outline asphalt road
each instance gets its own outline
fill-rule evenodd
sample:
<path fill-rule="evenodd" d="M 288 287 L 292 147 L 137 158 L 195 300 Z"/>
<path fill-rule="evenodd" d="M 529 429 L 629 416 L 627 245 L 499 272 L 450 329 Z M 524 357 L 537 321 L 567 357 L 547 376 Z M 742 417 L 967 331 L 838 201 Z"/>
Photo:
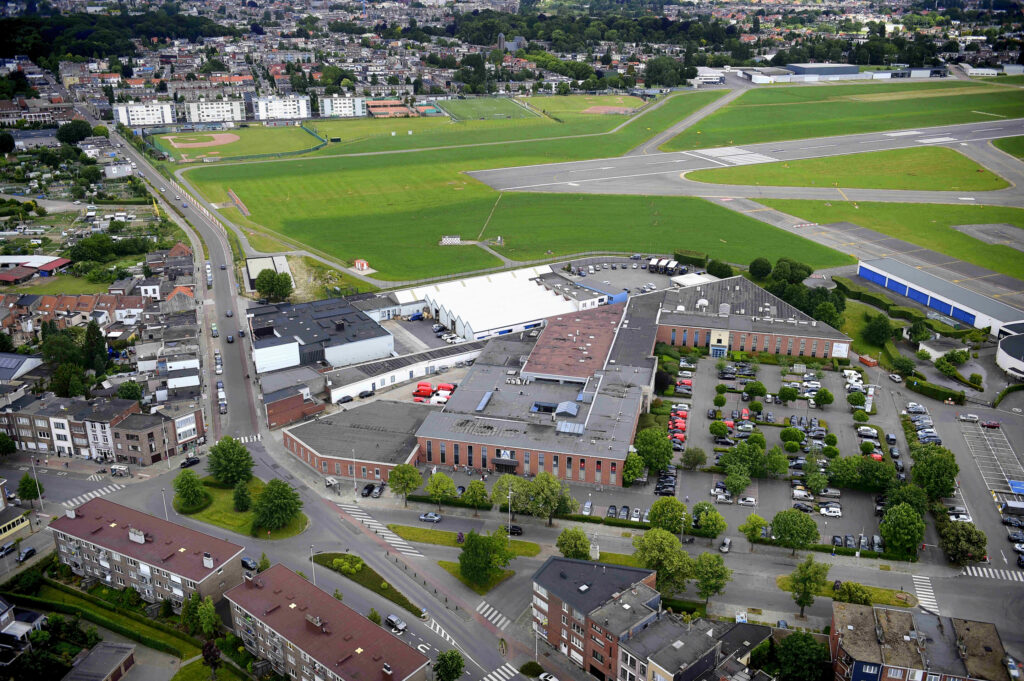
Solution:
<path fill-rule="evenodd" d="M 766 187 L 710 184 L 687 180 L 683 174 L 694 170 L 834 156 L 848 154 L 935 145 L 941 145 L 960 150 L 987 146 L 988 140 L 1024 134 L 1024 118 L 968 124 L 798 140 L 719 148 L 629 156 L 567 163 L 559 163 L 475 171 L 467 173 L 497 190 L 566 193 L 666 195 L 717 197 L 774 198 L 933 203 L 971 203 L 1014 206 L 1024 206 L 1024 195 L 1015 187 L 989 192 L 950 192 L 820 188 L 808 187 Z M 1007 158 L 1003 164 L 1007 173 L 1020 173 Z"/>

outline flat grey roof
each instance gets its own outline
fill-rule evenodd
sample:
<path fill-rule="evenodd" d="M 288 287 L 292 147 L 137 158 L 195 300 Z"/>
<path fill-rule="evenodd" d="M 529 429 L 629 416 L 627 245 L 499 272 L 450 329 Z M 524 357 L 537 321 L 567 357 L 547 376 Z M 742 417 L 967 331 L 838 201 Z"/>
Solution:
<path fill-rule="evenodd" d="M 390 335 L 385 329 L 345 299 L 339 298 L 296 304 L 284 303 L 255 307 L 246 311 L 251 318 L 252 342 L 257 349 L 297 341 L 303 345 L 319 345 L 325 348 Z"/>
<path fill-rule="evenodd" d="M 99 681 L 106 678 L 134 652 L 135 646 L 130 644 L 107 642 L 100 642 L 64 677 L 62 681 Z"/>
<path fill-rule="evenodd" d="M 588 613 L 605 604 L 615 594 L 623 591 L 651 575 L 655 571 L 645 569 L 551 556 L 534 574 L 532 578 L 534 582 L 581 612 Z"/>
<path fill-rule="evenodd" d="M 325 373 L 326 377 L 331 380 L 334 387 L 349 385 L 367 378 L 384 374 L 428 360 L 441 360 L 477 350 L 481 350 L 486 346 L 487 340 L 454 344 L 397 357 L 388 358 L 346 367 Z"/>
<path fill-rule="evenodd" d="M 1001 322 L 1014 322 L 1024 320 L 1024 312 L 989 297 L 964 288 L 928 272 L 906 264 L 893 258 L 881 258 L 871 260 L 861 261 L 864 265 L 879 271 L 899 278 L 926 292 L 937 295 L 964 307 L 980 312 Z"/>

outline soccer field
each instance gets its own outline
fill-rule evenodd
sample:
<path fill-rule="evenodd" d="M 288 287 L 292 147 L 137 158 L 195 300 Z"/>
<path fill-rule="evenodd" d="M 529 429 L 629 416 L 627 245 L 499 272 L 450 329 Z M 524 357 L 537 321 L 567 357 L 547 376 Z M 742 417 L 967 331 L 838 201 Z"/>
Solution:
<path fill-rule="evenodd" d="M 476 120 L 499 119 L 534 118 L 538 115 L 529 111 L 509 98 L 503 97 L 486 97 L 484 98 L 459 99 L 436 102 L 438 105 L 456 120 Z"/>
<path fill-rule="evenodd" d="M 706 247 L 711 254 L 744 261 L 750 253 L 800 254 L 814 265 L 835 265 L 850 262 L 843 255 L 698 199 L 618 197 L 580 197 L 568 195 L 501 195 L 463 173 L 469 170 L 619 155 L 723 94 L 720 90 L 678 95 L 613 134 L 581 139 L 559 139 L 525 143 L 370 156 L 310 157 L 279 162 L 234 164 L 190 169 L 185 175 L 212 203 L 226 200 L 226 188 L 234 190 L 251 212 L 250 222 L 299 241 L 341 260 L 366 258 L 382 279 L 403 280 L 448 274 L 501 265 L 497 259 L 476 246 L 439 247 L 441 234 L 458 234 L 467 240 L 503 238 L 510 258 L 541 258 L 593 249 L 634 250 L 641 243 L 651 251 Z"/>
<path fill-rule="evenodd" d="M 221 131 L 180 133 L 160 135 L 156 137 L 157 145 L 180 161 L 202 161 L 205 157 L 214 159 L 261 154 L 267 154 L 296 151 L 312 148 L 321 142 L 299 126 L 267 127 L 256 125 Z"/>
<path fill-rule="evenodd" d="M 1018 117 L 1024 112 L 1024 90 L 973 82 L 948 80 L 940 82 L 813 86 L 764 88 L 750 91 L 663 145 L 662 150 L 671 151 L 870 132 L 886 130 L 994 120 Z"/>

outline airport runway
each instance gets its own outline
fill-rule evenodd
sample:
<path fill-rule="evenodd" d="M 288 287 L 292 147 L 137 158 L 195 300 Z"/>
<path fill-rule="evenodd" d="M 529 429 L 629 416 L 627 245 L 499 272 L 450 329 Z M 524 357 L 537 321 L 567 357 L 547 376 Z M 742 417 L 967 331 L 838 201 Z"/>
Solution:
<path fill-rule="evenodd" d="M 686 180 L 685 173 L 696 170 L 834 156 L 867 152 L 935 145 L 947 146 L 979 160 L 994 155 L 987 141 L 999 138 L 1024 135 L 1024 119 L 998 119 L 984 122 L 728 147 L 639 155 L 584 161 L 474 171 L 469 174 L 499 191 L 697 196 L 707 198 L 726 197 L 755 199 L 763 198 L 938 203 L 968 203 L 1024 207 L 1024 193 L 1019 188 L 1018 177 L 1024 180 L 1019 163 L 1008 160 L 995 170 L 1017 186 L 998 191 L 976 192 L 915 191 L 800 187 L 778 187 L 710 184 Z"/>

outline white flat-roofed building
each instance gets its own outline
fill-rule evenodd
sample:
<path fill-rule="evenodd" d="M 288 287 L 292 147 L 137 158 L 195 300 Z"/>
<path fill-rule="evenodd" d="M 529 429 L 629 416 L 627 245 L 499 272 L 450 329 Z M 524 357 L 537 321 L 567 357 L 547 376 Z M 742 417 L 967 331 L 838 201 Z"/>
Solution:
<path fill-rule="evenodd" d="M 185 121 L 190 122 L 220 122 L 245 121 L 245 107 L 243 100 L 202 100 L 195 102 L 188 102 L 184 106 Z"/>
<path fill-rule="evenodd" d="M 285 97 L 277 96 L 260 97 L 253 101 L 255 120 L 303 119 L 311 117 L 310 100 L 307 95 L 290 95 Z"/>
<path fill-rule="evenodd" d="M 114 110 L 115 122 L 131 127 L 142 126 L 155 126 L 172 124 L 176 122 L 173 102 L 151 101 L 153 102 L 131 102 L 115 105 Z"/>
<path fill-rule="evenodd" d="M 358 97 L 351 97 L 333 96 L 320 99 L 320 113 L 321 117 L 359 117 L 367 115 L 366 103 L 364 98 Z"/>

